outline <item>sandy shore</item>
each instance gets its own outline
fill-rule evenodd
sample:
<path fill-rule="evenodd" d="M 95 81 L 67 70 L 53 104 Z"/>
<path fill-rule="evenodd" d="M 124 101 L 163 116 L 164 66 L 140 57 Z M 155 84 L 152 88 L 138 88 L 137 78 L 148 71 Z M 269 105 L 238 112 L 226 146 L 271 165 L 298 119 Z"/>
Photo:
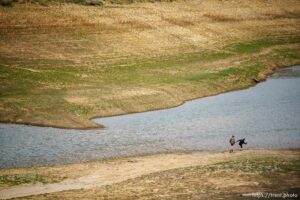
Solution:
<path fill-rule="evenodd" d="M 87 163 L 67 165 L 52 167 L 26 168 L 0 170 L 0 177 L 11 176 L 25 177 L 29 174 L 37 174 L 45 179 L 47 183 L 41 183 L 32 179 L 32 182 L 28 181 L 24 184 L 15 184 L 12 182 L 6 185 L 3 181 L 0 185 L 0 198 L 5 199 L 50 193 L 56 194 L 58 192 L 73 190 L 78 192 L 87 191 L 105 186 L 112 185 L 141 177 L 146 175 L 164 172 L 169 170 L 180 169 L 187 169 L 191 167 L 210 166 L 220 162 L 222 163 L 246 158 L 248 160 L 260 158 L 282 158 L 286 159 L 295 158 L 299 158 L 299 150 L 246 150 L 242 151 L 237 151 L 231 155 L 227 152 L 217 153 L 201 153 L 163 154 L 154 155 L 139 157 L 133 157 L 111 160 Z M 300 188 L 299 178 L 297 183 Z"/>

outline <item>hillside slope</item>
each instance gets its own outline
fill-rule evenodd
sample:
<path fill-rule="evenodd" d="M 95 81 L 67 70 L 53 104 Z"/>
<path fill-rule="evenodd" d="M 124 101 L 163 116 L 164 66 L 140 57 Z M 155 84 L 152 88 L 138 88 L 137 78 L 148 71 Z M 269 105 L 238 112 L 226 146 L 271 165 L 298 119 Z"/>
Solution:
<path fill-rule="evenodd" d="M 172 2 L 118 4 L 106 4 L 102 7 L 95 7 L 72 4 L 50 4 L 46 6 L 31 4 L 16 4 L 12 7 L 0 7 L 0 121 L 18 123 L 71 128 L 86 128 L 99 127 L 88 119 L 97 116 L 107 116 L 165 108 L 180 105 L 186 100 L 201 97 L 250 86 L 262 80 L 278 66 L 299 64 L 300 36 L 300 1 L 296 0 L 281 1 L 277 0 L 230 0 L 226 1 L 212 0 L 180 1 Z"/>

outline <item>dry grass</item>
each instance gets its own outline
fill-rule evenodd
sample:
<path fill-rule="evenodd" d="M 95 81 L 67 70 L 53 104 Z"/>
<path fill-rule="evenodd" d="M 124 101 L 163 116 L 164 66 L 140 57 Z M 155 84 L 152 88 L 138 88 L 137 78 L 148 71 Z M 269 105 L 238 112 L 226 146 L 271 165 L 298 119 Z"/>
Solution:
<path fill-rule="evenodd" d="M 260 76 L 276 66 L 299 63 L 299 23 L 300 3 L 296 0 L 281 1 L 277 0 L 261 1 L 227 1 L 207 0 L 179 1 L 172 2 L 137 3 L 117 5 L 107 4 L 103 7 L 89 7 L 72 4 L 51 4 L 47 6 L 28 4 L 17 4 L 10 8 L 0 8 L 0 68 L 1 72 L 0 121 L 78 128 L 98 127 L 88 120 L 94 116 L 107 116 L 176 106 L 188 99 L 210 95 L 226 91 L 251 86 L 259 73 L 247 73 L 249 66 L 259 66 Z M 240 74 L 232 74 L 224 79 L 223 69 L 244 68 Z M 282 52 L 265 49 L 275 49 L 280 45 L 284 48 Z M 292 55 L 281 60 L 280 57 L 287 54 Z M 250 41 L 248 46 L 239 45 Z"/>
<path fill-rule="evenodd" d="M 72 183 L 76 186 L 81 184 L 83 188 L 89 188 L 91 189 L 72 190 L 43 194 L 35 196 L 24 197 L 21 199 L 212 199 L 245 199 L 242 195 L 258 192 L 266 192 L 279 193 L 286 192 L 299 194 L 300 185 L 299 178 L 299 151 L 273 151 L 256 150 L 252 151 L 247 151 L 237 152 L 233 154 L 226 153 L 206 154 L 208 153 L 154 155 L 144 157 L 124 158 L 120 160 L 115 160 L 83 164 L 69 165 L 52 168 L 40 168 L 34 169 L 36 173 L 41 175 L 47 174 L 51 177 L 58 177 L 63 173 L 68 179 L 63 180 L 62 189 Z M 17 169 L 13 170 L 4 170 L 0 171 L 1 174 L 14 174 L 25 175 L 32 172 L 33 169 Z M 40 187 L 37 183 L 32 185 L 17 186 L 14 191 L 27 189 L 31 194 L 35 194 L 36 190 L 35 186 Z M 43 187 L 51 189 L 56 184 L 52 185 L 47 184 Z M 89 183 L 93 183 L 90 188 L 84 186 Z"/>

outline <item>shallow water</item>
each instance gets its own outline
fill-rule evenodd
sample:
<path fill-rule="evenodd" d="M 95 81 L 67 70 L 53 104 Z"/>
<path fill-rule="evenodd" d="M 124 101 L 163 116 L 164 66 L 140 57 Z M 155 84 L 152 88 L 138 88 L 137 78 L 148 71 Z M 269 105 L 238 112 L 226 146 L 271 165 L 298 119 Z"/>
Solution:
<path fill-rule="evenodd" d="M 181 106 L 170 109 L 98 119 L 94 119 L 108 128 L 93 130 L 72 130 L 8 124 L 0 124 L 0 168 L 20 167 L 39 166 L 83 162 L 108 158 L 161 152 L 188 151 L 223 151 L 228 149 L 228 141 L 231 135 L 235 135 L 237 139 L 245 137 L 248 142 L 247 148 L 279 149 L 294 148 L 300 148 L 300 66 L 279 70 L 265 82 L 248 89 L 190 101 Z"/>

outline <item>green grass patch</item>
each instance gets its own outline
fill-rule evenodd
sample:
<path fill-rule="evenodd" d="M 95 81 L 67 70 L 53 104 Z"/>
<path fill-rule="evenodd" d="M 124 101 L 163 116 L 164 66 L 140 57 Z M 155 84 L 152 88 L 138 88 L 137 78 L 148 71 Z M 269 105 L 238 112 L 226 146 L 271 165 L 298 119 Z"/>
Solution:
<path fill-rule="evenodd" d="M 74 114 L 77 116 L 87 116 L 91 111 L 91 109 L 87 106 L 83 106 L 81 105 L 68 103 L 68 104 L 65 105 L 65 108 L 67 112 Z"/>
<path fill-rule="evenodd" d="M 300 176 L 300 159 L 298 159 L 291 161 L 289 164 L 283 163 L 278 166 L 284 171 L 287 172 L 294 171 L 298 173 Z"/>
<path fill-rule="evenodd" d="M 200 169 L 205 171 L 214 172 L 224 170 L 232 172 L 254 173 L 258 173 L 267 178 L 273 173 L 278 173 L 297 172 L 300 176 L 299 172 L 300 166 L 300 159 L 290 160 L 281 159 L 273 157 L 268 157 L 266 158 L 257 158 L 249 160 L 245 159 L 236 160 L 232 161 L 222 162 L 207 166 Z"/>
<path fill-rule="evenodd" d="M 0 68 L 0 77 L 2 82 L 2 86 L 0 88 L 1 94 L 0 92 L 0 97 L 20 95 L 25 96 L 36 90 L 46 85 L 50 86 L 54 88 L 59 88 L 61 89 L 76 83 L 78 78 L 75 74 L 79 73 L 76 68 L 68 67 L 64 67 L 57 69 L 42 70 L 34 68 L 29 67 L 23 67 L 25 68 L 20 67 L 18 68 L 1 65 Z"/>
<path fill-rule="evenodd" d="M 256 41 L 248 43 L 243 43 L 235 44 L 229 47 L 228 50 L 231 50 L 232 52 L 239 53 L 254 53 L 259 51 L 263 48 L 269 47 L 274 45 L 279 44 L 279 42 L 271 40 L 260 40 Z"/>
<path fill-rule="evenodd" d="M 275 50 L 276 55 L 279 55 L 279 57 L 281 60 L 292 59 L 300 59 L 300 52 L 298 51 L 293 51 L 290 49 L 277 49 L 279 50 Z"/>
<path fill-rule="evenodd" d="M 273 39 L 264 39 L 252 41 L 251 42 L 239 43 L 226 46 L 224 49 L 238 54 L 247 54 L 259 52 L 263 48 L 272 47 L 270 46 L 285 44 L 299 43 L 300 42 L 300 38 L 298 37 L 294 37 L 296 38 L 291 38 Z"/>
<path fill-rule="evenodd" d="M 181 72 L 189 71 L 191 66 L 189 65 L 199 64 L 199 65 L 210 62 L 215 61 L 227 58 L 233 54 L 221 51 L 205 51 L 203 52 L 197 52 L 184 54 L 176 56 L 162 57 L 148 59 L 132 60 L 112 65 L 100 66 L 93 69 L 88 73 L 94 77 L 98 82 L 101 81 L 104 83 L 108 83 L 137 84 L 155 84 L 159 83 L 164 84 L 169 84 L 183 81 L 180 79 L 176 80 L 177 76 L 170 76 L 170 71 L 177 70 Z"/>
<path fill-rule="evenodd" d="M 253 78 L 257 77 L 260 71 L 263 67 L 262 65 L 258 64 L 254 64 L 243 67 L 232 67 L 215 72 L 206 73 L 202 73 L 186 77 L 186 80 L 195 82 L 193 81 L 199 82 L 197 81 L 212 80 L 216 80 L 225 79 L 229 77 L 240 77 Z"/>
<path fill-rule="evenodd" d="M 233 54 L 221 51 L 204 51 L 202 52 L 198 52 L 188 53 L 176 56 L 162 57 L 147 59 L 138 60 L 126 61 L 128 62 L 113 65 L 113 66 L 109 65 L 104 68 L 107 70 L 118 70 L 127 72 L 130 71 L 135 71 L 139 69 L 168 69 L 166 68 L 181 66 L 189 64 L 198 63 L 205 63 L 227 58 Z"/>
<path fill-rule="evenodd" d="M 0 184 L 13 185 L 30 184 L 41 183 L 45 184 L 50 183 L 54 183 L 59 182 L 66 178 L 66 177 L 61 178 L 55 177 L 50 177 L 42 175 L 36 174 L 13 174 L 11 175 L 0 175 Z"/>

